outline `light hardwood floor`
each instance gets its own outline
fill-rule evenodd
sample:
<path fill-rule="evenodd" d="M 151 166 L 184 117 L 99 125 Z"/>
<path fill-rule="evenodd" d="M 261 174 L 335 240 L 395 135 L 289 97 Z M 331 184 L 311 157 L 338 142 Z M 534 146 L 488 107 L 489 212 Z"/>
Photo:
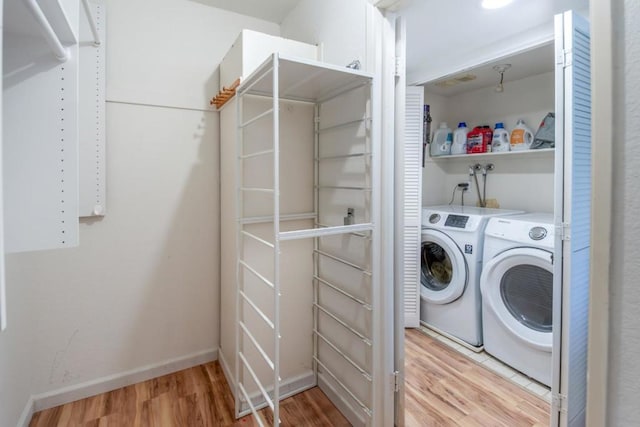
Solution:
<path fill-rule="evenodd" d="M 407 427 L 421 426 L 472 426 L 493 427 L 548 426 L 550 408 L 548 403 L 420 331 L 411 329 L 405 332 L 406 346 L 405 419 Z M 180 427 L 217 426 L 255 426 L 259 425 L 249 416 L 235 421 L 232 395 L 218 362 L 213 362 L 36 413 L 30 423 L 30 427 L 80 426 L 84 427 L 125 426 L 173 426 Z M 281 418 L 284 426 L 349 426 L 348 422 L 317 387 L 281 401 Z M 270 410 L 262 410 L 264 420 L 271 426 L 272 418 Z"/>
<path fill-rule="evenodd" d="M 258 425 L 250 415 L 238 420 L 234 420 L 234 404 L 231 392 L 218 362 L 212 362 L 92 397 L 36 413 L 31 420 L 30 427 L 56 427 L 61 426 L 104 427 L 157 426 L 167 427 L 234 426 L 252 427 Z M 348 422 L 317 387 L 282 401 L 280 406 L 282 425 L 289 426 L 350 426 Z M 269 408 L 261 411 L 267 424 L 271 425 L 273 417 Z"/>
<path fill-rule="evenodd" d="M 521 387 L 496 374 L 417 329 L 407 329 L 405 335 L 405 421 L 407 427 L 420 426 L 483 426 L 517 427 L 531 426 L 540 427 L 549 425 L 550 408 L 547 402 L 525 390 Z"/>

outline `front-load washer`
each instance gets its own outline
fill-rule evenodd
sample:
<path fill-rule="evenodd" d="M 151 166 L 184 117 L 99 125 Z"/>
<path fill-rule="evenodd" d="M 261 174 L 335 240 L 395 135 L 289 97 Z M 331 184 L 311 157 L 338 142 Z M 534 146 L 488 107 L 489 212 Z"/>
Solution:
<path fill-rule="evenodd" d="M 487 352 L 530 377 L 550 387 L 552 370 L 553 253 L 554 249 L 554 236 L 553 215 L 545 213 L 530 213 L 502 218 L 492 218 L 488 223 L 485 231 L 484 252 L 484 264 L 480 282 L 482 297 L 482 308 L 484 347 Z"/>
<path fill-rule="evenodd" d="M 421 301 L 420 316 L 423 323 L 432 328 L 477 348 L 482 345 L 481 308 L 479 282 L 482 264 L 484 229 L 488 219 L 495 216 L 522 213 L 518 211 L 447 205 L 423 208 L 422 216 L 421 263 Z"/>

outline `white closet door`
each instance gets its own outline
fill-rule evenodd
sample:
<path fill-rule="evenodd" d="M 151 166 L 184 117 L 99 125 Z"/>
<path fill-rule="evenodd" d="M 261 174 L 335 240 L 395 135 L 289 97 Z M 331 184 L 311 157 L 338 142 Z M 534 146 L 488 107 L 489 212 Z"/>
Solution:
<path fill-rule="evenodd" d="M 423 87 L 407 87 L 406 96 L 405 128 L 403 146 L 403 204 L 404 208 L 403 219 L 403 246 L 404 258 L 403 262 L 404 304 L 405 327 L 419 328 L 420 314 L 420 250 L 421 228 L 422 156 L 423 122 L 422 113 L 423 107 L 424 91 Z"/>
<path fill-rule="evenodd" d="M 552 425 L 571 426 L 583 426 L 585 422 L 589 289 L 591 184 L 591 110 L 590 45 L 589 26 L 585 19 L 570 11 L 555 17 L 556 43 L 556 216 L 557 237 L 555 258 L 563 261 L 556 263 L 554 273 L 554 377 L 552 387 L 553 399 Z"/>

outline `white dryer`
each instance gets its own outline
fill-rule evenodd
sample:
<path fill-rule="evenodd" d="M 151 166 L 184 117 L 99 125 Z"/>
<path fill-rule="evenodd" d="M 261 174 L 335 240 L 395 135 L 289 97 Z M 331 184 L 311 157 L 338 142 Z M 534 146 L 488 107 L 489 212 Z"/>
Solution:
<path fill-rule="evenodd" d="M 445 205 L 441 206 L 423 208 L 422 217 L 421 262 L 421 301 L 420 318 L 426 325 L 475 347 L 482 346 L 481 306 L 479 284 L 482 262 L 484 228 L 489 218 L 523 212 L 497 209 Z"/>
<path fill-rule="evenodd" d="M 502 218 L 492 218 L 488 223 L 485 231 L 484 252 L 485 257 L 481 280 L 484 347 L 487 352 L 530 377 L 548 386 L 551 382 L 552 364 L 553 259 L 554 241 L 553 215 L 545 213 L 530 213 Z"/>

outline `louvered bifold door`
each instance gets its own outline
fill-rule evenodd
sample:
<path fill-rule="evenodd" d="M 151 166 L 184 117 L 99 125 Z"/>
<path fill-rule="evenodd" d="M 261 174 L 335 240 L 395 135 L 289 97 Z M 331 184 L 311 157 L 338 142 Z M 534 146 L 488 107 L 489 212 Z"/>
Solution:
<path fill-rule="evenodd" d="M 591 98 L 590 41 L 588 21 L 572 12 L 567 12 L 555 18 L 556 40 L 556 216 L 557 238 L 555 259 L 562 259 L 554 265 L 554 377 L 552 386 L 553 404 L 552 425 L 571 426 L 585 426 L 587 347 L 588 333 L 591 187 Z"/>
<path fill-rule="evenodd" d="M 424 91 L 422 87 L 407 87 L 406 94 L 405 128 L 404 141 L 402 142 L 404 159 L 403 164 L 404 170 L 402 175 L 404 180 L 403 190 L 403 250 L 404 254 L 403 265 L 405 327 L 418 327 L 420 319 L 420 250 L 421 228 L 422 156 L 422 140 L 423 136 L 422 117 Z"/>

